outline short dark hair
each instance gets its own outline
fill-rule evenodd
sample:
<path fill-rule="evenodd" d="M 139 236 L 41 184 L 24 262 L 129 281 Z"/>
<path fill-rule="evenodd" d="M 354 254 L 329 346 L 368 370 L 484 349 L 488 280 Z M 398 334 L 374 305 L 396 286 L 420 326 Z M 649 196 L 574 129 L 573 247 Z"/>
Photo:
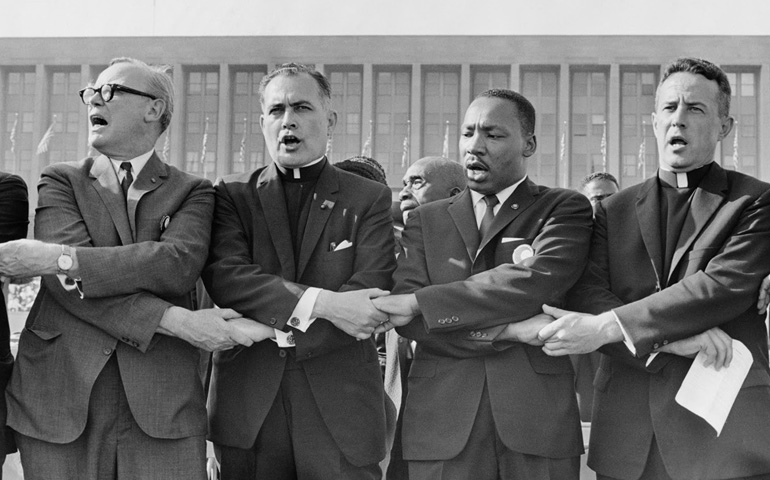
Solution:
<path fill-rule="evenodd" d="M 387 186 L 387 180 L 385 171 L 379 162 L 369 157 L 363 156 L 355 156 L 334 164 L 335 167 L 357 175 L 377 182 Z"/>
<path fill-rule="evenodd" d="M 526 136 L 533 135 L 535 131 L 536 114 L 534 106 L 522 95 L 509 89 L 490 89 L 479 94 L 476 98 L 481 98 L 485 97 L 492 98 L 500 98 L 511 102 L 515 105 L 519 122 L 522 130 L 522 134 Z"/>
<path fill-rule="evenodd" d="M 706 79 L 717 82 L 719 90 L 717 101 L 718 103 L 718 113 L 720 117 L 725 117 L 729 116 L 731 96 L 731 87 L 728 79 L 724 71 L 716 65 L 704 59 L 689 57 L 683 57 L 677 59 L 666 67 L 658 85 L 658 91 L 665 81 L 672 75 L 676 73 L 682 72 L 702 75 Z M 657 106 L 658 94 L 656 90 L 655 102 Z"/>
<path fill-rule="evenodd" d="M 614 183 L 618 189 L 620 188 L 619 184 L 616 178 L 611 174 L 607 172 L 594 172 L 587 175 L 582 179 L 581 184 L 581 188 L 585 188 L 585 186 L 594 181 L 599 180 L 608 181 Z"/>
<path fill-rule="evenodd" d="M 331 107 L 331 86 L 329 81 L 324 74 L 314 69 L 314 67 L 292 62 L 282 64 L 271 71 L 261 79 L 259 87 L 260 103 L 264 104 L 264 93 L 267 86 L 276 76 L 293 76 L 301 74 L 307 74 L 313 78 L 318 85 L 319 91 L 324 107 L 328 109 Z"/>

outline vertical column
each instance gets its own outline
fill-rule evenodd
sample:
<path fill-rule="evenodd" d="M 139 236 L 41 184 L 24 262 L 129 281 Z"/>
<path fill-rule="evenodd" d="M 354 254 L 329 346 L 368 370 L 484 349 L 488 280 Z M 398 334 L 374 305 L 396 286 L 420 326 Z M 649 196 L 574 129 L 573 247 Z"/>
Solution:
<path fill-rule="evenodd" d="M 48 104 L 48 85 L 45 65 L 39 63 L 36 67 L 35 93 L 34 106 L 33 141 L 32 163 L 30 170 L 32 185 L 36 185 L 42 171 L 48 158 L 48 154 L 37 155 L 36 151 L 38 143 L 49 126 L 50 122 Z M 37 205 L 38 196 L 36 188 L 29 188 L 29 203 L 32 205 Z"/>
<path fill-rule="evenodd" d="M 605 120 L 607 124 L 607 171 L 620 180 L 620 174 L 622 162 L 621 154 L 620 129 L 621 118 L 620 117 L 620 71 L 619 64 L 613 63 L 610 67 L 609 83 L 608 94 L 608 114 Z"/>
<path fill-rule="evenodd" d="M 459 123 L 461 124 L 465 113 L 471 101 L 471 94 L 472 88 L 471 79 L 470 64 L 464 64 L 461 65 L 460 80 L 459 109 Z"/>
<path fill-rule="evenodd" d="M 83 113 L 80 117 L 78 124 L 77 159 L 85 158 L 88 154 L 89 149 L 88 146 L 88 142 L 89 124 L 87 112 L 87 108 L 83 104 Z M 90 66 L 87 64 L 82 64 L 80 68 L 81 84 L 85 87 L 90 77 Z"/>
<path fill-rule="evenodd" d="M 375 100 L 374 95 L 374 86 L 376 79 L 373 73 L 373 64 L 369 63 L 363 65 L 362 86 L 362 107 L 359 152 L 365 141 L 365 137 L 368 133 L 368 128 L 369 122 L 374 120 L 374 104 Z"/>
<path fill-rule="evenodd" d="M 757 177 L 764 181 L 770 181 L 770 169 L 766 163 L 761 160 L 770 152 L 770 96 L 759 94 L 758 114 L 759 130 L 759 142 L 757 156 L 757 162 L 758 168 Z M 770 63 L 765 63 L 760 66 L 759 74 L 759 87 L 756 92 L 770 92 Z"/>
<path fill-rule="evenodd" d="M 231 172 L 232 158 L 231 148 L 232 140 L 232 116 L 231 72 L 228 64 L 222 63 L 219 67 L 219 86 L 218 109 L 217 138 L 217 150 L 215 178 L 227 174 Z"/>
<path fill-rule="evenodd" d="M 510 78 L 509 82 L 510 86 L 510 89 L 517 92 L 521 92 L 521 83 L 520 64 L 516 63 L 510 65 Z"/>
<path fill-rule="evenodd" d="M 8 115 L 6 104 L 7 80 L 7 69 L 0 67 L 0 132 L 6 132 L 7 127 Z M 10 140 L 7 135 L 4 133 L 0 136 L 0 155 L 2 155 L 2 163 L 4 166 L 5 152 L 10 149 Z M 15 160 L 12 165 L 11 173 L 15 173 L 16 165 Z"/>
<path fill-rule="evenodd" d="M 170 164 L 184 171 L 184 161 L 185 153 L 184 136 L 187 99 L 185 93 L 185 72 L 182 64 L 175 63 L 173 66 L 173 79 L 175 94 L 175 106 L 170 127 Z"/>
<path fill-rule="evenodd" d="M 422 151 L 422 86 L 421 81 L 422 75 L 421 64 L 412 64 L 410 117 L 411 119 L 411 152 L 416 152 L 418 155 L 412 155 L 413 159 L 420 158 L 424 155 Z"/>
<path fill-rule="evenodd" d="M 559 186 L 569 188 L 569 175 L 571 162 L 570 155 L 570 97 L 570 69 L 569 64 L 564 63 L 560 64 L 559 75 L 558 119 L 559 123 L 558 133 L 559 137 L 558 165 L 558 170 Z M 562 161 L 561 152 L 561 148 L 565 149 L 564 159 Z M 565 142 L 563 148 L 560 140 L 565 137 Z"/>

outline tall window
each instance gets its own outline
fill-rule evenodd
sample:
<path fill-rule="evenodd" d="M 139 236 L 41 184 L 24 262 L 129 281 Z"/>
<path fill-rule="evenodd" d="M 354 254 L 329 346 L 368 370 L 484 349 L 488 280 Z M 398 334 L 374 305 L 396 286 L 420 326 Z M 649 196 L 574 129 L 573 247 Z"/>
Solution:
<path fill-rule="evenodd" d="M 619 182 L 625 187 L 641 182 L 646 178 L 655 174 L 657 167 L 657 146 L 651 121 L 651 115 L 655 107 L 654 103 L 658 74 L 658 69 L 652 68 L 630 69 L 621 72 L 621 155 L 622 159 Z"/>
<path fill-rule="evenodd" d="M 217 71 L 210 69 L 188 70 L 185 77 L 186 97 L 185 142 L 185 171 L 209 178 L 216 177 L 217 126 L 218 118 L 219 88 L 219 75 Z"/>
<path fill-rule="evenodd" d="M 233 173 L 247 172 L 266 165 L 270 161 L 265 150 L 264 138 L 261 132 L 260 124 L 261 106 L 259 96 L 259 83 L 266 73 L 265 69 L 258 70 L 237 70 L 232 77 L 234 82 L 233 93 L 233 102 L 231 152 L 232 160 L 231 169 Z"/>
<path fill-rule="evenodd" d="M 721 149 L 722 167 L 736 169 L 749 175 L 758 176 L 758 74 L 753 71 L 728 71 L 727 75 L 732 91 L 730 113 L 737 122 L 728 136 L 721 141 Z"/>
<path fill-rule="evenodd" d="M 378 69 L 374 72 L 376 77 L 373 131 L 373 156 L 384 168 L 390 185 L 395 186 L 399 185 L 409 162 L 418 158 L 418 152 L 413 152 L 411 157 L 402 163 L 404 148 L 404 140 L 407 136 L 411 102 L 411 71 L 408 67 L 398 68 Z M 369 135 L 369 126 L 365 126 L 361 136 L 365 142 Z"/>
<path fill-rule="evenodd" d="M 422 148 L 424 156 L 442 156 L 447 149 L 448 158 L 456 161 L 458 157 L 459 115 L 460 73 L 458 68 L 447 67 L 439 69 L 426 69 L 423 78 L 423 141 Z"/>
<path fill-rule="evenodd" d="M 50 163 L 77 160 L 78 136 L 81 118 L 85 113 L 77 92 L 81 87 L 81 77 L 79 69 L 69 69 L 65 71 L 55 71 L 50 75 L 49 121 L 45 126 L 46 130 L 53 124 L 52 131 L 53 135 L 48 142 L 48 149 L 47 154 Z"/>
<path fill-rule="evenodd" d="M 328 67 L 327 72 L 332 86 L 332 105 L 338 116 L 336 126 L 334 130 L 331 148 L 331 160 L 337 162 L 361 153 L 362 111 L 362 98 L 363 76 L 361 67 L 354 66 L 350 67 Z"/>
<path fill-rule="evenodd" d="M 570 130 L 571 134 L 570 177 L 570 185 L 574 187 L 579 185 L 583 177 L 589 173 L 605 170 L 604 158 L 602 151 L 602 138 L 606 141 L 607 123 L 607 106 L 608 96 L 607 92 L 608 74 L 606 70 L 577 70 L 572 72 L 571 79 L 571 121 Z M 607 164 L 613 160 L 606 157 Z"/>
<path fill-rule="evenodd" d="M 526 69 L 521 73 L 523 95 L 534 105 L 536 112 L 536 125 L 535 132 L 538 146 L 534 155 L 529 158 L 527 171 L 529 176 L 535 183 L 554 186 L 558 185 L 558 176 L 560 156 L 560 141 L 558 123 L 558 70 L 554 68 L 540 68 L 536 69 Z"/>
<path fill-rule="evenodd" d="M 36 76 L 33 67 L 9 71 L 6 78 L 5 105 L 5 132 L 3 141 L 4 159 L 3 170 L 15 173 L 21 176 L 29 182 L 31 178 L 32 163 L 34 158 L 34 153 L 37 145 L 33 137 L 34 123 L 34 109 Z M 14 142 L 10 141 L 13 133 Z"/>
<path fill-rule="evenodd" d="M 483 92 L 490 89 L 509 89 L 510 67 L 504 67 L 480 66 L 471 68 L 472 82 L 471 100 Z"/>

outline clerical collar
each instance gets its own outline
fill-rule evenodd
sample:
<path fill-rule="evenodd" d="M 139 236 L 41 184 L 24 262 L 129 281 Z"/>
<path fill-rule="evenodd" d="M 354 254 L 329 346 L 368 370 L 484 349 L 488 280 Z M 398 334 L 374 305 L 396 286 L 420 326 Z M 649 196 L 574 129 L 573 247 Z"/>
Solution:
<path fill-rule="evenodd" d="M 658 168 L 658 178 L 662 186 L 666 186 L 674 188 L 694 188 L 698 186 L 701 181 L 709 171 L 711 167 L 711 162 L 709 164 L 689 172 L 674 172 Z"/>
<path fill-rule="evenodd" d="M 275 164 L 279 172 L 279 174 L 284 181 L 294 181 L 299 182 L 317 179 L 326 163 L 324 160 L 326 159 L 325 155 L 318 159 L 299 168 L 287 168 L 282 166 L 277 163 Z"/>

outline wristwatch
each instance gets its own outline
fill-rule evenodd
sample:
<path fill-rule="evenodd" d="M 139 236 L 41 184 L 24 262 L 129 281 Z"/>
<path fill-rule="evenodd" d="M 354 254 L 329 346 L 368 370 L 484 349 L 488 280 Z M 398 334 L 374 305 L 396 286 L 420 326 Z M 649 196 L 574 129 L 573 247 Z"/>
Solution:
<path fill-rule="evenodd" d="M 66 275 L 68 274 L 73 265 L 73 259 L 71 253 L 71 247 L 68 245 L 61 245 L 62 249 L 61 253 L 57 260 L 58 273 Z"/>

